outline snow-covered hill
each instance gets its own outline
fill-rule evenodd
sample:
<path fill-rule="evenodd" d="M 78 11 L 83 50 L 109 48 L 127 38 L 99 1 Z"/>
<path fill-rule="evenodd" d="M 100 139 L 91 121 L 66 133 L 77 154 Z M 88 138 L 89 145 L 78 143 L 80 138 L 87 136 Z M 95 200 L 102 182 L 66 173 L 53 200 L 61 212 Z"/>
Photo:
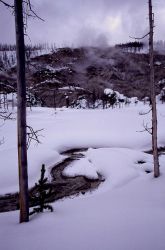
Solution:
<path fill-rule="evenodd" d="M 87 107 L 94 107 L 98 105 L 98 102 L 104 102 L 104 90 L 107 88 L 117 91 L 127 97 L 132 97 L 136 96 L 140 100 L 150 95 L 148 74 L 149 70 L 148 58 L 147 54 L 143 54 L 127 53 L 115 48 L 98 48 L 86 47 L 84 48 L 64 48 L 56 49 L 46 54 L 42 53 L 38 56 L 32 55 L 28 57 L 26 73 L 27 81 L 27 86 L 29 90 L 40 102 L 42 106 L 55 107 L 69 106 L 74 107 L 80 107 L 82 102 L 87 101 Z M 157 54 L 155 57 L 155 78 L 157 95 L 165 85 L 158 83 L 163 82 L 165 73 L 165 56 Z M 1 90 L 4 90 L 4 84 L 10 86 L 16 90 L 16 68 L 14 67 L 1 68 L 0 75 L 0 84 Z M 10 88 L 6 91 L 11 92 Z"/>

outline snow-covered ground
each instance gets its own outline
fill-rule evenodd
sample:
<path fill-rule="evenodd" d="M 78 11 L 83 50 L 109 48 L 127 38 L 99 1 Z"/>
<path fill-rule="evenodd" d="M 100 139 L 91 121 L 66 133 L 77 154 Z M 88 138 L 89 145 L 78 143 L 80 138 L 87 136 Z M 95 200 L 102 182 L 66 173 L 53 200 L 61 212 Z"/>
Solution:
<path fill-rule="evenodd" d="M 33 144 L 28 151 L 29 179 L 29 186 L 34 185 L 40 174 L 41 163 L 46 163 L 48 172 L 52 165 L 62 159 L 61 152 L 74 148 L 88 148 L 85 157 L 76 162 L 65 170 L 65 174 L 72 176 L 83 174 L 92 178 L 97 178 L 98 173 L 102 174 L 105 180 L 97 190 L 83 196 L 69 198 L 53 203 L 54 213 L 47 212 L 31 217 L 30 223 L 18 224 L 19 211 L 0 214 L 0 241 L 2 250 L 43 250 L 47 249 L 68 250 L 139 250 L 165 250 L 165 240 L 164 236 L 165 224 L 165 155 L 160 156 L 160 165 L 161 177 L 153 179 L 153 172 L 148 174 L 144 171 L 153 170 L 152 156 L 143 152 L 151 148 L 151 136 L 146 132 L 139 132 L 144 130 L 143 124 L 151 125 L 151 114 L 142 115 L 138 113 L 144 113 L 150 108 L 140 103 L 121 108 L 102 110 L 83 110 L 61 109 L 35 108 L 27 112 L 28 125 L 32 126 L 35 130 L 42 129 L 40 139 L 42 144 L 37 145 Z M 6 121 L 4 125 L 0 126 L 0 135 L 5 141 L 0 147 L 1 166 L 0 171 L 0 190 L 1 194 L 18 190 L 17 163 L 16 120 L 14 121 Z M 158 140 L 159 146 L 165 146 L 165 135 L 164 131 L 165 117 L 165 110 L 164 105 L 158 103 Z M 138 161 L 144 161 L 144 164 L 139 164 Z"/>

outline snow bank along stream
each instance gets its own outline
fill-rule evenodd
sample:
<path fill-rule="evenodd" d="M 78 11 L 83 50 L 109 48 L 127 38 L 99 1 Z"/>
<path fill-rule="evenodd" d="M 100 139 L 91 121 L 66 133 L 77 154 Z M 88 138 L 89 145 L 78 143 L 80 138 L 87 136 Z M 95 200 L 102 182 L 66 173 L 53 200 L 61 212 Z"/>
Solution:
<path fill-rule="evenodd" d="M 46 186 L 47 188 L 47 186 L 51 187 L 52 191 L 50 197 L 46 200 L 48 203 L 69 196 L 73 195 L 77 195 L 81 193 L 84 194 L 88 191 L 91 191 L 97 188 L 102 181 L 104 181 L 104 180 L 101 175 L 98 174 L 97 178 L 93 179 L 92 177 L 88 176 L 84 176 L 84 174 L 82 173 L 72 177 L 67 176 L 64 172 L 67 167 L 83 158 L 84 158 L 84 154 L 87 149 L 75 149 L 64 152 L 62 155 L 66 156 L 65 157 L 61 162 L 56 164 L 51 170 L 51 180 Z M 19 209 L 19 197 L 18 193 L 12 193 L 14 194 L 10 194 L 2 195 L 0 197 L 0 212 L 5 212 Z M 36 201 L 31 198 L 37 192 L 36 187 L 32 187 L 29 191 L 29 199 L 30 207 L 38 205 Z"/>

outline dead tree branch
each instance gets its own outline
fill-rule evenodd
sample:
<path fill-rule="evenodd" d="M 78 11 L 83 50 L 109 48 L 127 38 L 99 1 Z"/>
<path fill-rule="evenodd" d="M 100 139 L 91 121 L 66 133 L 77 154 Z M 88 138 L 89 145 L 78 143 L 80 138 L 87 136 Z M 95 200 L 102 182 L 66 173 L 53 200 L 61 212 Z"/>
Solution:
<path fill-rule="evenodd" d="M 144 131 L 147 131 L 151 136 L 152 134 L 152 127 L 148 127 L 148 123 L 144 124 L 143 122 Z"/>
<path fill-rule="evenodd" d="M 32 141 L 37 142 L 35 143 L 40 144 L 41 142 L 39 139 L 40 136 L 43 136 L 38 133 L 44 130 L 42 129 L 40 129 L 35 131 L 32 127 L 27 125 L 27 149 L 29 148 Z"/>
<path fill-rule="evenodd" d="M 37 14 L 33 9 L 32 7 L 31 0 L 24 0 L 26 1 L 22 1 L 24 6 L 24 10 L 25 20 L 27 19 L 27 17 L 37 18 L 41 20 L 42 21 L 46 21 L 39 16 Z M 0 4 L 1 3 L 7 7 L 8 8 L 12 8 L 14 11 L 14 5 L 7 3 L 6 1 L 0 0 Z M 25 27 L 27 23 L 27 22 L 28 21 L 25 21 Z"/>
<path fill-rule="evenodd" d="M 3 119 L 4 121 L 7 120 L 11 120 L 15 119 L 11 117 L 12 113 L 8 113 L 8 112 L 4 110 L 5 111 L 0 111 L 0 119 Z"/>
<path fill-rule="evenodd" d="M 14 7 L 14 5 L 9 4 L 2 0 L 0 0 L 0 3 L 4 4 L 6 7 L 11 8 L 13 9 Z"/>
<path fill-rule="evenodd" d="M 32 1 L 28 0 L 26 2 L 28 6 L 30 11 L 32 14 L 33 15 L 30 14 L 31 17 L 37 18 L 41 20 L 41 21 L 45 21 L 45 20 L 38 16 L 34 10 L 32 8 L 31 2 Z"/>
<path fill-rule="evenodd" d="M 131 39 L 140 40 L 144 39 L 146 37 L 151 33 L 149 31 L 148 33 L 143 36 L 144 37 L 138 37 L 140 38 L 129 36 Z"/>
<path fill-rule="evenodd" d="M 148 132 L 151 136 L 152 134 L 152 127 L 148 127 L 148 123 L 145 124 L 143 120 L 143 124 L 144 130 L 138 131 L 135 132 Z"/>

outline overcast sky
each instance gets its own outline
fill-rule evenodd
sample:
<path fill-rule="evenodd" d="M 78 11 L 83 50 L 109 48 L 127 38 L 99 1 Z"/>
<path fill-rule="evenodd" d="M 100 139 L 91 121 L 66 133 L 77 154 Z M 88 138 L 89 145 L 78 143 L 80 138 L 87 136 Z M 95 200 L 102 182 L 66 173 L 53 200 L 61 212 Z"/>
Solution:
<path fill-rule="evenodd" d="M 130 36 L 137 36 L 135 37 L 143 36 L 148 30 L 148 17 L 147 19 L 148 11 L 147 0 L 31 0 L 33 7 L 37 14 L 45 20 L 45 22 L 35 19 L 30 19 L 28 22 L 28 34 L 32 42 L 32 43 L 45 42 L 54 43 L 58 46 L 75 45 L 73 46 L 88 45 L 100 45 L 113 44 L 128 41 Z M 0 42 L 5 43 L 14 43 L 14 37 L 15 33 L 14 26 L 14 18 L 12 15 L 10 10 L 5 8 L 0 2 Z M 155 40 L 165 40 L 165 0 L 153 0 L 153 9 L 155 13 Z M 13 0 L 6 0 L 9 4 Z"/>

